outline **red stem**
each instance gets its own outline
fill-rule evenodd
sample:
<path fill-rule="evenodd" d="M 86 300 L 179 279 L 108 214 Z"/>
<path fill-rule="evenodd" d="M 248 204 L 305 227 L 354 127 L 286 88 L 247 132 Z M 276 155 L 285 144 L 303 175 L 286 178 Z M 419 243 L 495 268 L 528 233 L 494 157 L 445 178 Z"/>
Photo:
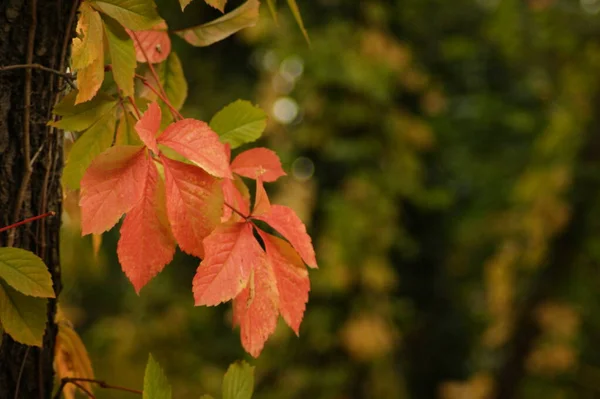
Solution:
<path fill-rule="evenodd" d="M 0 232 L 3 232 L 10 229 L 15 228 L 24 224 L 32 222 L 49 216 L 53 216 L 57 213 L 51 211 L 40 215 L 28 218 L 18 222 L 12 224 L 5 227 L 0 228 Z"/>
<path fill-rule="evenodd" d="M 139 121 L 140 118 L 141 120 L 141 115 L 140 111 L 135 103 L 134 99 L 130 96 L 129 95 L 128 99 L 133 107 Z"/>
<path fill-rule="evenodd" d="M 228 207 L 234 212 L 246 220 L 247 220 L 251 217 L 245 215 L 235 208 L 226 202 L 223 203 Z"/>
<path fill-rule="evenodd" d="M 183 118 L 179 113 L 170 103 L 167 95 L 164 89 L 161 84 L 160 80 L 143 46 L 136 33 L 132 30 L 132 34 L 140 49 L 147 63 L 151 73 L 161 94 L 163 94 L 159 96 L 169 107 L 174 113 L 174 118 L 177 114 L 182 120 Z"/>
<path fill-rule="evenodd" d="M 183 117 L 177 110 L 170 102 L 167 97 L 165 97 L 155 88 L 142 76 L 136 74 L 136 77 L 142 81 L 142 83 L 158 96 L 169 108 L 175 119 L 184 119 Z"/>

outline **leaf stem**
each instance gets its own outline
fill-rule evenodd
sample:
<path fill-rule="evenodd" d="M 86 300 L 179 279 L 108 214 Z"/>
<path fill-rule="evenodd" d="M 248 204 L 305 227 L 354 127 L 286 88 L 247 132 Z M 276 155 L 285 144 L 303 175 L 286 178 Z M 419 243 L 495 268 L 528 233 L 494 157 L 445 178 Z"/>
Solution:
<path fill-rule="evenodd" d="M 161 99 L 169 108 L 175 119 L 184 119 L 183 117 L 177 110 L 170 102 L 168 98 L 164 97 L 161 93 L 148 82 L 146 78 L 140 75 L 136 74 L 136 78 L 140 79 L 143 84 L 147 87 Z"/>
<path fill-rule="evenodd" d="M 23 220 L 4 227 L 0 228 L 0 232 L 3 232 L 10 229 L 15 228 L 24 224 L 26 224 L 49 216 L 53 216 L 56 214 L 54 211 L 50 211 L 40 215 L 28 218 Z"/>
<path fill-rule="evenodd" d="M 177 115 L 179 118 L 184 119 L 175 108 L 171 105 L 167 95 L 161 83 L 157 73 L 149 59 L 149 58 L 144 48 L 135 31 L 131 31 L 131 32 L 141 51 L 147 63 L 151 73 L 162 96 L 158 95 L 169 107 L 174 112 L 173 116 Z"/>
<path fill-rule="evenodd" d="M 228 207 L 234 212 L 240 216 L 245 220 L 247 220 L 251 217 L 245 215 L 234 207 L 228 203 L 226 202 L 223 203 Z"/>
<path fill-rule="evenodd" d="M 129 95 L 128 99 L 132 106 L 135 112 L 138 119 L 138 120 L 141 119 L 141 115 L 140 111 L 135 103 L 134 99 L 130 96 Z"/>

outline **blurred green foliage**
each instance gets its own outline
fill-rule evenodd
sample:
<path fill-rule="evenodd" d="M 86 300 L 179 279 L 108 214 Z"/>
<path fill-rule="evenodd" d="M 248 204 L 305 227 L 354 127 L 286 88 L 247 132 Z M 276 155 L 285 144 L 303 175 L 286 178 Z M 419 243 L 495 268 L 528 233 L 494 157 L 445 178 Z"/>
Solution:
<path fill-rule="evenodd" d="M 307 223 L 317 251 L 320 270 L 311 271 L 312 292 L 298 339 L 287 327 L 278 328 L 258 360 L 247 359 L 255 366 L 256 398 L 486 398 L 597 397 L 600 393 L 600 352 L 596 346 L 600 332 L 600 91 L 598 75 L 600 68 L 600 2 L 593 0 L 442 0 L 363 1 L 319 0 L 299 3 L 312 45 L 308 48 L 290 13 L 282 7 L 276 25 L 264 4 L 259 26 L 208 48 L 192 48 L 174 38 L 190 88 L 183 114 L 208 120 L 221 108 L 239 97 L 258 103 L 271 115 L 264 142 L 279 152 L 289 177 L 268 188 L 278 202 L 292 206 Z M 71 212 L 63 227 L 63 307 L 80 332 L 90 352 L 97 377 L 120 385 L 140 387 L 147 353 L 151 351 L 164 368 L 178 398 L 198 398 L 202 393 L 217 394 L 227 365 L 243 356 L 237 330 L 231 330 L 231 307 L 194 308 L 190 284 L 199 260 L 181 254 L 137 297 L 119 267 L 115 254 L 117 228 L 106 234 L 96 257 L 91 238 L 79 238 L 77 212 Z M 180 17 L 176 2 L 162 1 L 161 13 L 175 29 L 200 16 L 208 20 L 219 13 L 196 1 Z M 97 398 L 126 398 L 126 394 L 98 392 Z"/>

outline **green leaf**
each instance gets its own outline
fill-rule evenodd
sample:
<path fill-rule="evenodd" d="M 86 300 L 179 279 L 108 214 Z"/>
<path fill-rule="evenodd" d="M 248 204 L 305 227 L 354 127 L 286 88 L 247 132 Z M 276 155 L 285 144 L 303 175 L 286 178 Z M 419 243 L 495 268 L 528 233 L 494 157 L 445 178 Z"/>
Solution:
<path fill-rule="evenodd" d="M 134 94 L 134 81 L 135 69 L 137 64 L 134 45 L 132 40 L 123 27 L 114 20 L 110 18 L 103 18 L 108 45 L 109 52 L 111 59 L 113 77 L 117 85 L 122 91 L 125 97 L 130 96 Z"/>
<path fill-rule="evenodd" d="M 78 189 L 82 178 L 86 170 L 94 158 L 108 148 L 112 143 L 115 131 L 116 121 L 116 112 L 112 111 L 107 113 L 86 131 L 83 134 L 75 143 L 71 149 L 63 172 L 63 183 L 68 187 L 72 189 Z"/>
<path fill-rule="evenodd" d="M 171 399 L 172 395 L 171 391 L 171 387 L 159 364 L 154 359 L 150 353 L 147 364 L 144 378 L 143 399 Z"/>
<path fill-rule="evenodd" d="M 117 129 L 116 138 L 116 145 L 143 145 L 143 144 L 138 134 L 135 130 L 135 125 L 136 121 L 133 115 L 128 111 L 126 111 L 121 115 Z"/>
<path fill-rule="evenodd" d="M 307 32 L 304 26 L 304 25 L 300 11 L 297 5 L 296 0 L 287 0 L 287 3 L 300 29 L 305 39 L 310 46 L 310 40 Z"/>
<path fill-rule="evenodd" d="M 185 8 L 190 4 L 192 0 L 179 0 L 180 5 L 181 7 L 181 9 L 183 12 Z"/>
<path fill-rule="evenodd" d="M 172 52 L 165 61 L 158 66 L 157 73 L 167 96 L 172 106 L 178 110 L 180 110 L 184 103 L 187 96 L 188 87 L 180 60 L 175 52 Z"/>
<path fill-rule="evenodd" d="M 223 39 L 244 28 L 253 26 L 257 23 L 259 15 L 259 0 L 248 0 L 242 5 L 230 12 L 217 19 L 205 24 L 195 27 L 174 32 L 183 38 L 192 45 L 201 47 L 210 45 Z"/>
<path fill-rule="evenodd" d="M 244 361 L 231 364 L 224 377 L 222 385 L 222 399 L 249 399 L 252 397 L 254 386 L 254 368 Z"/>
<path fill-rule="evenodd" d="M 41 347 L 47 319 L 46 315 L 47 305 L 47 300 L 43 298 L 38 298 L 25 295 L 17 291 L 4 282 L 0 280 L 0 321 L 6 333 L 10 335 L 14 340 L 27 345 Z"/>
<path fill-rule="evenodd" d="M 61 102 L 54 107 L 53 113 L 57 115 L 62 116 L 61 120 L 54 122 L 50 122 L 49 125 L 65 130 L 72 131 L 82 131 L 88 128 L 113 109 L 117 103 L 117 100 L 101 92 L 91 100 L 87 102 L 75 105 L 75 101 L 77 96 L 78 91 L 72 91 L 64 97 Z"/>
<path fill-rule="evenodd" d="M 205 394 L 201 396 L 200 399 L 214 399 L 213 396 L 206 394 Z"/>
<path fill-rule="evenodd" d="M 278 20 L 276 6 L 276 0 L 267 0 L 267 3 L 271 14 L 273 19 L 275 22 L 275 24 L 278 24 Z"/>
<path fill-rule="evenodd" d="M 26 295 L 37 297 L 55 298 L 51 276 L 43 260 L 31 252 L 20 248 L 5 247 L 0 249 L 0 278 L 4 279 L 7 283 L 15 289 Z"/>
<path fill-rule="evenodd" d="M 151 29 L 154 25 L 163 21 L 157 13 L 156 6 L 153 0 L 93 0 L 92 5 L 97 9 L 115 19 L 122 25 L 132 30 L 146 30 Z"/>
<path fill-rule="evenodd" d="M 267 115 L 263 110 L 247 101 L 238 100 L 225 107 L 214 116 L 210 122 L 210 126 L 220 137 L 222 142 L 230 144 L 233 149 L 243 144 L 255 141 L 261 136 L 266 127 L 267 119 Z"/>

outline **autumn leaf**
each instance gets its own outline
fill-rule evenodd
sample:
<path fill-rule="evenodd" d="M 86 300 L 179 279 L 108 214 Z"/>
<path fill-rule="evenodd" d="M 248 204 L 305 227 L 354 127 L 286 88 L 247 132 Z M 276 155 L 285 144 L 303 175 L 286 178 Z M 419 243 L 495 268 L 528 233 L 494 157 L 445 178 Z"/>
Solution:
<path fill-rule="evenodd" d="M 232 177 L 227 158 L 223 144 L 219 140 L 218 135 L 204 122 L 187 118 L 169 125 L 158 139 L 158 143 L 169 147 L 190 160 L 214 176 L 219 177 Z"/>
<path fill-rule="evenodd" d="M 264 188 L 261 177 L 256 180 L 256 186 L 255 203 L 253 211 L 251 216 L 257 216 L 265 214 L 270 211 L 271 205 L 267 194 Z"/>
<path fill-rule="evenodd" d="M 115 19 L 123 26 L 132 30 L 143 30 L 150 29 L 154 26 L 162 21 L 156 10 L 156 5 L 153 0 L 92 0 L 91 3 L 93 7 Z"/>
<path fill-rule="evenodd" d="M 260 177 L 265 182 L 271 182 L 275 181 L 280 177 L 286 175 L 282 168 L 279 158 L 273 151 L 265 148 L 254 148 L 241 153 L 234 160 L 231 164 L 231 168 L 234 173 L 253 179 Z"/>
<path fill-rule="evenodd" d="M 82 2 L 79 9 L 80 13 L 76 29 L 76 36 L 72 39 L 71 53 L 71 65 L 74 70 L 79 70 L 88 66 L 103 53 L 103 31 L 101 18 L 99 13 L 95 10 L 86 2 Z"/>
<path fill-rule="evenodd" d="M 227 2 L 227 0 L 205 0 L 205 3 L 218 10 L 222 12 L 224 12 L 224 9 Z"/>
<path fill-rule="evenodd" d="M 135 125 L 135 129 L 143 143 L 156 154 L 159 152 L 156 137 L 160 127 L 161 119 L 161 110 L 157 103 L 155 102 L 149 104 L 147 111 L 142 116 L 139 121 Z"/>
<path fill-rule="evenodd" d="M 266 233 L 259 230 L 259 233 L 265 245 L 267 256 L 273 268 L 279 295 L 279 310 L 284 320 L 297 335 L 299 334 L 299 329 L 304 313 L 310 289 L 310 282 L 308 276 L 308 272 L 301 258 L 291 246 L 285 241 L 272 235 Z"/>
<path fill-rule="evenodd" d="M 309 267 L 316 268 L 317 264 L 311 238 L 307 233 L 305 226 L 293 210 L 288 207 L 280 205 L 272 205 L 269 212 L 265 214 L 254 217 L 267 223 L 289 241 L 290 243 L 299 254 Z"/>
<path fill-rule="evenodd" d="M 245 350 L 256 358 L 260 353 L 267 339 L 275 330 L 277 324 L 279 301 L 279 296 L 273 270 L 266 257 L 262 257 L 261 262 L 257 263 L 251 274 L 248 284 L 233 301 L 233 315 L 234 325 L 239 325 L 242 344 Z"/>
<path fill-rule="evenodd" d="M 132 39 L 135 47 L 136 60 L 141 63 L 149 62 L 153 64 L 160 63 L 167 59 L 167 58 L 171 52 L 171 41 L 168 34 L 166 23 L 163 21 L 149 30 L 139 31 L 126 30 Z"/>
<path fill-rule="evenodd" d="M 244 289 L 252 271 L 259 264 L 264 262 L 264 252 L 254 237 L 252 226 L 246 222 L 221 224 L 204 241 L 205 257 L 201 263 L 193 280 L 193 290 L 196 306 L 204 305 L 211 306 L 230 300 L 240 293 Z"/>
<path fill-rule="evenodd" d="M 84 68 L 80 69 L 77 75 L 77 86 L 78 90 L 75 104 L 79 104 L 91 100 L 98 92 L 104 80 L 104 57 L 102 52 L 100 52 L 98 57 L 90 64 Z"/>
<path fill-rule="evenodd" d="M 214 229 L 219 223 L 224 200 L 219 181 L 198 167 L 171 160 L 161 155 L 161 160 L 164 166 L 167 197 L 167 212 L 173 233 L 183 251 L 202 258 L 204 257 L 203 241 Z"/>
<path fill-rule="evenodd" d="M 219 18 L 205 24 L 199 26 L 181 30 L 174 32 L 192 45 L 200 47 L 207 46 L 224 39 L 238 31 L 244 28 L 253 26 L 257 23 L 259 15 L 259 0 L 248 0 L 237 8 Z"/>
<path fill-rule="evenodd" d="M 225 202 L 221 221 L 228 221 L 233 214 L 232 206 L 243 215 L 246 216 L 250 214 L 250 195 L 248 189 L 242 180 L 236 176 L 234 180 L 228 179 L 223 179 L 222 184 L 222 188 Z M 238 217 L 241 215 L 234 214 Z"/>
<path fill-rule="evenodd" d="M 148 169 L 147 162 L 147 155 L 141 146 L 117 146 L 109 149 L 96 158 L 87 170 L 81 182 L 80 204 L 82 213 L 82 235 L 93 233 L 99 234 L 109 229 L 115 225 L 122 215 L 130 210 L 140 201 L 144 194 Z"/>
<path fill-rule="evenodd" d="M 174 254 L 176 244 L 169 227 L 166 209 L 165 191 L 154 161 L 144 156 L 144 161 L 147 173 L 141 199 L 127 214 L 120 230 L 121 234 L 117 247 L 117 254 L 123 270 L 133 285 L 137 293 L 170 262 Z"/>

